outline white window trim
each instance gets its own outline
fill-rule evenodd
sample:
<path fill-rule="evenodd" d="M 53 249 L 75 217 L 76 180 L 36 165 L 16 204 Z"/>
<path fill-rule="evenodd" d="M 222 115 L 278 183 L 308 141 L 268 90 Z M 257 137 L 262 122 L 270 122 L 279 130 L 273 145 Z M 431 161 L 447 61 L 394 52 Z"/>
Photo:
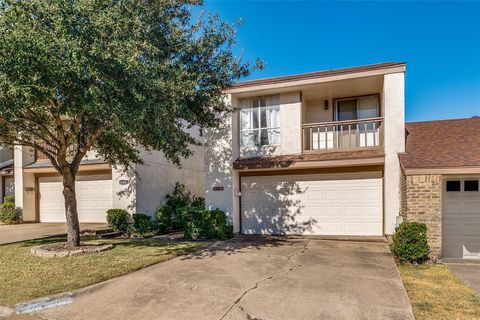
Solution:
<path fill-rule="evenodd" d="M 257 132 L 258 141 L 255 141 L 254 146 L 258 147 L 262 147 L 279 146 L 281 143 L 279 135 L 278 144 L 271 144 L 271 143 L 264 145 L 261 144 L 261 130 L 278 130 L 280 135 L 281 127 L 279 126 L 273 127 L 269 126 L 263 127 L 261 125 L 261 108 L 266 108 L 269 106 L 261 106 L 260 101 L 261 97 L 248 98 L 249 104 L 247 108 L 254 109 L 253 104 L 253 100 L 257 100 L 257 107 L 255 107 L 258 121 L 259 127 L 254 129 L 241 129 L 241 114 L 239 114 L 239 121 L 240 143 L 239 143 L 242 148 L 248 148 L 253 146 L 243 145 L 242 142 L 242 133 L 252 133 Z M 253 119 L 251 119 L 252 124 L 253 123 Z"/>

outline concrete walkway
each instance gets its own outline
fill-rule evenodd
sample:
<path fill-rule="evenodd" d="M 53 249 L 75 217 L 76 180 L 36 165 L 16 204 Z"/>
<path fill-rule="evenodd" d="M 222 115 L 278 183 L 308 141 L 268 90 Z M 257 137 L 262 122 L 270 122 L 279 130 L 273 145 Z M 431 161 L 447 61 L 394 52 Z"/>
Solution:
<path fill-rule="evenodd" d="M 381 243 L 304 239 L 278 239 L 236 239 L 221 243 L 197 253 L 177 258 L 77 292 L 74 302 L 69 305 L 44 311 L 36 315 L 43 319 L 67 320 L 86 319 L 92 320 L 147 319 L 216 319 L 274 319 L 278 320 L 323 319 L 414 319 L 409 301 L 387 244 Z"/>
<path fill-rule="evenodd" d="M 445 263 L 452 272 L 453 272 L 463 281 L 470 287 L 476 291 L 480 294 L 480 261 L 474 261 L 464 260 L 462 261 L 449 262 Z"/>
<path fill-rule="evenodd" d="M 0 225 L 0 245 L 22 241 L 42 238 L 66 234 L 67 228 L 65 223 L 24 223 L 26 224 L 6 225 Z M 89 230 L 98 230 L 107 228 L 107 224 L 81 224 L 80 227 L 82 231 Z"/>

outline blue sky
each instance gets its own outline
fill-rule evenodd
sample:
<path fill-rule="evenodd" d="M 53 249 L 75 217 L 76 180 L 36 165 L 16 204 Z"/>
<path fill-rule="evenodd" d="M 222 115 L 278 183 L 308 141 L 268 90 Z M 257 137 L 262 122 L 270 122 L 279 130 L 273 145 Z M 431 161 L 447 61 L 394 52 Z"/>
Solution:
<path fill-rule="evenodd" d="M 253 73 L 249 78 L 260 78 L 391 61 L 402 61 L 407 63 L 406 85 L 406 120 L 413 121 L 469 117 L 480 114 L 480 2 L 346 2 L 296 1 L 206 1 L 204 6 L 207 11 L 216 12 L 225 20 L 232 22 L 241 17 L 245 22 L 238 30 L 236 51 L 249 61 L 253 61 L 258 57 L 266 63 L 266 69 Z"/>

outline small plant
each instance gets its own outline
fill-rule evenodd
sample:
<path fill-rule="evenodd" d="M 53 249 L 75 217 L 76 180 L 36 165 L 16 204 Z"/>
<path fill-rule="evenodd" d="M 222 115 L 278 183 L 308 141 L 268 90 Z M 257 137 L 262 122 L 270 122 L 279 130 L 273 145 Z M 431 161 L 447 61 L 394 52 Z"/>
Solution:
<path fill-rule="evenodd" d="M 166 230 L 165 231 L 172 229 L 173 225 L 173 218 L 175 213 L 173 207 L 169 206 L 171 205 L 166 204 L 158 208 L 157 213 L 157 222 L 160 224 L 164 225 Z"/>
<path fill-rule="evenodd" d="M 1 223 L 10 224 L 14 224 L 18 223 L 22 221 L 21 215 L 21 210 L 18 208 L 16 208 L 14 198 L 13 196 L 6 196 L 5 195 L 3 204 L 0 207 L 0 221 Z"/>
<path fill-rule="evenodd" d="M 185 208 L 196 208 L 203 209 L 205 206 L 205 199 L 202 197 L 192 196 L 191 192 L 186 189 L 185 185 L 178 182 L 175 185 L 173 193 L 166 196 L 167 201 L 166 205 L 172 208 L 171 227 L 169 228 L 178 229 L 183 228 L 185 223 L 183 216 L 183 212 L 185 211 Z M 164 210 L 163 206 L 158 209 L 159 211 Z M 158 211 L 157 213 L 157 220 L 158 218 Z"/>
<path fill-rule="evenodd" d="M 140 236 L 144 237 L 145 236 L 156 234 L 158 230 L 159 227 L 160 226 L 152 221 L 150 216 L 142 213 L 137 213 L 132 215 L 133 219 L 133 224 L 131 225 L 130 232 L 133 235 Z"/>
<path fill-rule="evenodd" d="M 184 239 L 189 240 L 223 239 L 227 239 L 233 237 L 233 226 L 227 223 L 227 218 L 224 212 L 220 210 L 208 210 L 201 208 L 185 208 L 183 212 L 183 216 L 185 220 L 185 228 Z"/>
<path fill-rule="evenodd" d="M 403 222 L 400 226 L 396 228 L 396 232 L 392 237 L 392 243 L 390 244 L 390 248 L 393 255 L 401 262 L 418 263 L 422 263 L 427 260 L 430 250 L 427 240 L 427 228 L 425 224 L 416 222 Z"/>
<path fill-rule="evenodd" d="M 192 206 L 191 205 L 192 199 L 191 193 L 186 189 L 185 185 L 182 184 L 178 182 L 175 185 L 173 193 L 166 196 L 167 200 L 166 204 L 170 206 L 175 209 Z"/>
<path fill-rule="evenodd" d="M 129 219 L 129 215 L 127 211 L 123 209 L 109 209 L 107 212 L 107 222 L 110 227 L 115 231 L 126 233 L 128 231 Z"/>
<path fill-rule="evenodd" d="M 205 198 L 201 197 L 194 196 L 192 197 L 191 206 L 194 207 L 205 208 Z"/>

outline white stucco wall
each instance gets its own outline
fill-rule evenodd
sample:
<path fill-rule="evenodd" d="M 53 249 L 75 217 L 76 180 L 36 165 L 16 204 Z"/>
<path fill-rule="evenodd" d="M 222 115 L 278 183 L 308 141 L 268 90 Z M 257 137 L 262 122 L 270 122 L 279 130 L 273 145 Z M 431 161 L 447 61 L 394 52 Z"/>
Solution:
<path fill-rule="evenodd" d="M 239 232 L 239 198 L 235 194 L 235 186 L 238 186 L 238 175 L 233 171 L 232 162 L 239 156 L 238 135 L 233 136 L 233 132 L 237 130 L 238 126 L 238 116 L 235 114 L 224 114 L 219 116 L 222 124 L 220 128 L 206 130 L 205 136 L 206 140 L 205 145 L 205 191 L 206 207 L 210 209 L 222 209 L 227 215 L 230 222 L 234 224 L 234 232 Z M 227 103 L 231 103 L 236 108 L 238 101 L 229 95 L 227 99 Z M 213 190 L 217 187 L 221 187 L 224 190 Z"/>
<path fill-rule="evenodd" d="M 166 159 L 161 151 L 147 152 L 141 149 L 141 156 L 144 161 L 144 165 L 136 165 L 134 169 L 135 173 L 136 194 L 134 207 L 136 212 L 141 213 L 146 213 L 154 217 L 158 207 L 166 202 L 165 195 L 172 193 L 176 182 L 183 183 L 191 193 L 196 196 L 205 196 L 204 177 L 204 146 L 192 146 L 191 149 L 194 153 L 191 157 L 181 160 L 181 167 L 178 167 Z"/>
<path fill-rule="evenodd" d="M 130 212 L 130 213 L 134 213 L 136 208 L 136 177 L 132 170 L 125 171 L 114 167 L 112 170 L 112 200 L 113 208 L 117 208 L 124 209 Z M 127 184 L 123 183 L 127 182 Z"/>
<path fill-rule="evenodd" d="M 401 189 L 400 185 L 401 171 L 398 153 L 405 152 L 404 100 L 404 72 L 400 73 L 388 74 L 384 76 L 384 85 L 382 99 L 382 104 L 384 108 L 384 138 L 385 160 L 384 187 L 384 230 L 385 234 L 390 235 L 394 233 L 397 217 L 399 216 L 401 208 Z"/>

